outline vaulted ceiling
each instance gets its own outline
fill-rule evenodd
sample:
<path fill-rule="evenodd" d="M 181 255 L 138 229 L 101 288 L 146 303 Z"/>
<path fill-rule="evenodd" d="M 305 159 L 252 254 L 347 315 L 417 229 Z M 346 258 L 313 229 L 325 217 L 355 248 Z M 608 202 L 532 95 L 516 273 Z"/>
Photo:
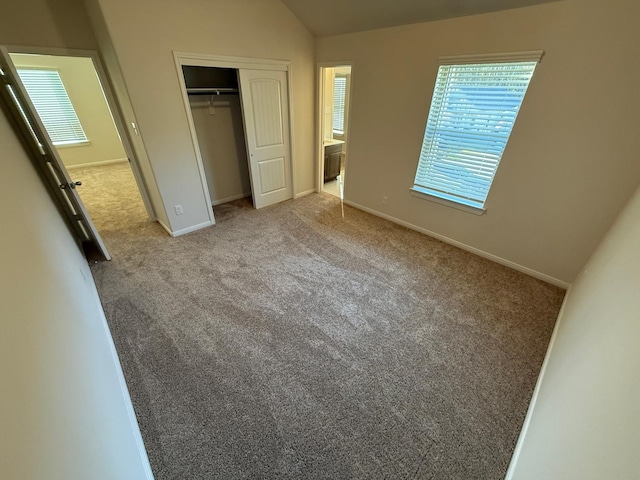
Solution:
<path fill-rule="evenodd" d="M 409 24 L 516 8 L 549 2 L 558 0 L 282 0 L 309 30 L 318 37 L 369 30 L 399 25 Z"/>

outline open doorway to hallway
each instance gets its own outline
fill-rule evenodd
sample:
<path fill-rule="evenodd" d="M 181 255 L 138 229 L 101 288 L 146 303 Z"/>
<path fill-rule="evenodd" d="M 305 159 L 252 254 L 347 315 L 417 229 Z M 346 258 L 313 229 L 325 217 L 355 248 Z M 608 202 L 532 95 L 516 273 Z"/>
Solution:
<path fill-rule="evenodd" d="M 98 231 L 102 234 L 122 228 L 129 224 L 149 221 L 149 208 L 145 205 L 142 182 L 136 175 L 119 132 L 110 106 L 92 58 L 88 56 L 73 56 L 41 54 L 9 53 L 11 59 L 31 101 L 35 108 L 73 184 Z"/>
<path fill-rule="evenodd" d="M 321 176 L 321 191 L 344 199 L 344 192 L 348 142 L 351 74 L 351 66 L 347 65 L 339 66 L 321 67 L 321 80 L 322 86 L 320 90 L 322 113 L 320 121 L 322 133 Z"/>

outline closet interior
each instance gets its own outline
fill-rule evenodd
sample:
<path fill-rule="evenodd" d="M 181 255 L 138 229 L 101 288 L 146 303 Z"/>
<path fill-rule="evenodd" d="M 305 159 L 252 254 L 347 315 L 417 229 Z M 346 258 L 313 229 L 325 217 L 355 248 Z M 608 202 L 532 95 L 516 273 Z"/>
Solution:
<path fill-rule="evenodd" d="M 251 186 L 244 127 L 239 91 L 238 70 L 231 68 L 224 68 L 182 65 L 182 68 L 192 116 L 204 169 L 212 206 L 251 196 Z"/>

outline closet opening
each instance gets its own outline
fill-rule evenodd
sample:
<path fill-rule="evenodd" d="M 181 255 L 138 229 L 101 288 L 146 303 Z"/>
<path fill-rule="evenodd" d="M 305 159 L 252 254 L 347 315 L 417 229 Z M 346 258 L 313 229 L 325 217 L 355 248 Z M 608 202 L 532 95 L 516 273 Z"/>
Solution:
<path fill-rule="evenodd" d="M 211 203 L 211 207 L 247 197 L 253 206 L 252 194 L 243 118 L 237 69 L 183 65 L 182 69 L 192 117 Z"/>
<path fill-rule="evenodd" d="M 258 209 L 293 198 L 293 179 L 291 145 L 289 87 L 289 62 L 281 61 L 205 55 L 173 52 L 205 199 L 211 207 L 211 221 L 215 223 L 214 212 L 217 205 L 249 197 L 251 201 L 243 204 Z"/>

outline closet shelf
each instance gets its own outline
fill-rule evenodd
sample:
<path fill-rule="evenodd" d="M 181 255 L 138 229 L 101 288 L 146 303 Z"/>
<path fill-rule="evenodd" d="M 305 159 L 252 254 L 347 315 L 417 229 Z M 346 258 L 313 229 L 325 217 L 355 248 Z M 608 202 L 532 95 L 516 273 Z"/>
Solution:
<path fill-rule="evenodd" d="M 234 94 L 238 94 L 239 92 L 238 88 L 187 88 L 187 94 L 204 95 L 221 95 Z"/>

